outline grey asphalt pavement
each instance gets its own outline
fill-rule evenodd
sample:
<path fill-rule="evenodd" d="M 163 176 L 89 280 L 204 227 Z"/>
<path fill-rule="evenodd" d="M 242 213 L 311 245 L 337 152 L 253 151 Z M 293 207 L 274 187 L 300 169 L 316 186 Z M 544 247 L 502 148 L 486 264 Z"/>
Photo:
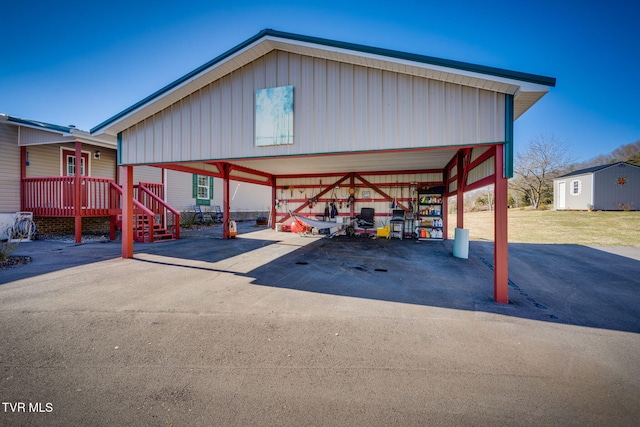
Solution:
<path fill-rule="evenodd" d="M 219 228 L 184 233 L 183 240 L 135 245 L 135 259 L 121 259 L 119 242 L 75 244 L 41 241 L 22 244 L 16 254 L 32 256 L 32 264 L 0 272 L 0 425 L 95 426 L 130 425 L 160 426 L 267 425 L 381 426 L 468 425 L 637 425 L 640 414 L 640 248 L 594 248 L 571 245 L 510 245 L 510 305 L 493 303 L 492 243 L 471 241 L 469 259 L 453 258 L 451 241 L 423 242 L 358 238 L 317 239 L 240 224 L 238 239 L 221 241 Z"/>

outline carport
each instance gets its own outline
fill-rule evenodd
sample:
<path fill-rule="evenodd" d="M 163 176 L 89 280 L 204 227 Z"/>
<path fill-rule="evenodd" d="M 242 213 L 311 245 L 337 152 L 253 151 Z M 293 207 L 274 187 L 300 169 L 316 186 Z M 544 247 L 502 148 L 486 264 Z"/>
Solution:
<path fill-rule="evenodd" d="M 444 219 L 446 227 L 446 198 L 456 196 L 458 206 L 463 206 L 463 192 L 493 184 L 495 188 L 494 300 L 508 303 L 507 181 L 513 170 L 513 123 L 556 84 L 553 78 L 266 29 L 92 129 L 92 134 L 116 135 L 123 188 L 123 216 L 122 257 L 133 258 L 133 166 L 147 165 L 222 178 L 223 184 L 224 239 L 229 237 L 229 183 L 233 180 L 270 186 L 272 190 L 271 224 L 284 220 L 290 211 L 316 216 L 330 199 L 341 203 L 341 214 L 352 217 L 364 206 L 374 206 L 377 215 L 385 216 L 390 202 L 405 210 L 419 188 L 440 188 L 444 197 Z M 464 227 L 463 209 L 457 209 L 457 227 Z M 267 139 L 262 124 L 265 116 L 269 119 Z M 343 200 L 344 188 L 352 198 Z"/>

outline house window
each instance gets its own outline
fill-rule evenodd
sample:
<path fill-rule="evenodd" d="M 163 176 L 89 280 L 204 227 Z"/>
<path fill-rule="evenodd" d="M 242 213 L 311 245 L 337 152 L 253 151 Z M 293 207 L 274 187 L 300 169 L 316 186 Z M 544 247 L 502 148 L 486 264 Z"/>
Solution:
<path fill-rule="evenodd" d="M 193 196 L 196 200 L 196 205 L 203 205 L 210 206 L 211 202 L 210 202 L 213 198 L 213 178 L 205 175 L 199 175 L 193 174 Z"/>
<path fill-rule="evenodd" d="M 571 195 L 579 195 L 581 192 L 581 181 L 579 180 L 573 180 L 571 183 Z"/>
<path fill-rule="evenodd" d="M 76 161 L 75 156 L 67 156 L 67 176 L 73 176 L 75 175 L 75 171 Z M 85 176 L 85 159 L 81 157 L 80 175 Z"/>

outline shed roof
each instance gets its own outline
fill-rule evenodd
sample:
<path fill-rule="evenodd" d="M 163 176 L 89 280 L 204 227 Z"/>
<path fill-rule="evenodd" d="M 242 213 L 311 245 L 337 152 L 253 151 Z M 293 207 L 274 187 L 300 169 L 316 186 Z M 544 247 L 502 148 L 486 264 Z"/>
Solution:
<path fill-rule="evenodd" d="M 618 165 L 623 164 L 636 167 L 638 167 L 634 165 L 623 161 L 618 162 L 585 168 L 573 171 L 558 177 L 557 179 L 564 178 L 572 176 L 582 175 L 592 173 L 594 173 L 607 168 Z"/>
<path fill-rule="evenodd" d="M 91 133 L 105 133 L 114 135 L 132 126 L 195 91 L 273 50 L 280 50 L 408 74 L 506 93 L 514 95 L 514 115 L 516 119 L 548 92 L 549 88 L 555 86 L 555 78 L 456 61 L 356 44 L 265 29 L 257 34 L 103 122 L 91 129 Z"/>

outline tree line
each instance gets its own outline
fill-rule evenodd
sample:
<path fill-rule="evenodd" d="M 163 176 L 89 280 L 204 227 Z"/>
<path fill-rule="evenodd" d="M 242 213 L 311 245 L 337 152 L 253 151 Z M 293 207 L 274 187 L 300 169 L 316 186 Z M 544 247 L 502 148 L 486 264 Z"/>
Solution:
<path fill-rule="evenodd" d="M 512 191 L 515 203 L 530 206 L 536 209 L 553 202 L 553 179 L 576 170 L 623 161 L 640 166 L 640 140 L 619 147 L 610 153 L 597 156 L 585 162 L 578 163 L 571 157 L 568 145 L 553 136 L 540 135 L 531 139 L 525 148 L 516 154 L 514 160 L 514 178 L 510 179 L 509 187 Z"/>

